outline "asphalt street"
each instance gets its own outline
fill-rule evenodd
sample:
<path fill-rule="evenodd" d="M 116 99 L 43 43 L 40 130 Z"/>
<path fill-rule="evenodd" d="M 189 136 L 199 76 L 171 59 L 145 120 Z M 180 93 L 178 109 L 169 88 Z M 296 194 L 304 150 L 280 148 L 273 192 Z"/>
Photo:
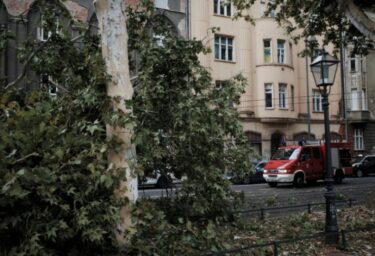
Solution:
<path fill-rule="evenodd" d="M 279 185 L 275 188 L 269 187 L 267 183 L 255 184 L 232 185 L 232 190 L 239 192 L 243 192 L 245 196 L 247 208 L 265 207 L 269 206 L 269 207 L 282 205 L 303 204 L 318 202 L 323 202 L 324 200 L 325 187 L 324 182 L 319 182 L 314 185 L 307 185 L 301 188 L 295 188 L 290 185 Z M 375 197 L 375 175 L 359 178 L 352 177 L 344 179 L 343 184 L 333 186 L 334 187 L 338 200 L 351 198 L 360 202 L 366 201 L 369 196 Z M 172 195 L 176 188 L 173 189 L 139 189 L 139 196 L 141 197 L 156 198 L 162 196 Z"/>

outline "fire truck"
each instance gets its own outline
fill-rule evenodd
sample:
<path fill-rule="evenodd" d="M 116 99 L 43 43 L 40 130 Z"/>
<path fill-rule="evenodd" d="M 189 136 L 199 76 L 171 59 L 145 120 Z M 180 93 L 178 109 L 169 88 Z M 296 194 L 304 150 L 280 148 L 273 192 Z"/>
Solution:
<path fill-rule="evenodd" d="M 279 147 L 268 163 L 264 167 L 263 177 L 269 185 L 271 187 L 275 187 L 280 183 L 292 183 L 295 187 L 300 187 L 304 184 L 310 182 L 315 182 L 324 179 L 326 173 L 325 169 L 326 155 L 326 149 L 325 144 L 319 144 L 315 145 L 294 145 Z M 331 143 L 331 154 L 334 183 L 341 184 L 345 176 L 352 175 L 353 173 L 351 162 L 350 143 Z"/>

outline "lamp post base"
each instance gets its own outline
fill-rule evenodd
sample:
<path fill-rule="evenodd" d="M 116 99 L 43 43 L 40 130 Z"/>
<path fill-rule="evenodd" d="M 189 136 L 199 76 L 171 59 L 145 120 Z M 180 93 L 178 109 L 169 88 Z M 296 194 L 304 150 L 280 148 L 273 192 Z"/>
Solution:
<path fill-rule="evenodd" d="M 339 237 L 337 220 L 335 200 L 336 195 L 333 191 L 329 189 L 332 189 L 332 184 L 328 183 L 328 190 L 325 194 L 326 202 L 326 215 L 325 240 L 326 244 L 338 244 L 339 240 Z"/>

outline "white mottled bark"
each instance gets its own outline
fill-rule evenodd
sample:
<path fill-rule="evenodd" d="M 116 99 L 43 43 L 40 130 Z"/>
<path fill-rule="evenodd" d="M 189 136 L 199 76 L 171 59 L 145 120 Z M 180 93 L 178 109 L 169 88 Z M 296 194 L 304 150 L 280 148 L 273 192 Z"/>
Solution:
<path fill-rule="evenodd" d="M 96 14 L 98 19 L 99 30 L 101 35 L 101 42 L 102 52 L 106 65 L 107 73 L 111 76 L 111 80 L 107 83 L 107 94 L 112 97 L 118 97 L 122 99 L 132 99 L 133 90 L 129 76 L 128 51 L 128 38 L 126 24 L 125 5 L 123 0 L 94 0 Z M 127 197 L 130 203 L 122 207 L 121 212 L 121 230 L 129 230 L 131 227 L 131 203 L 136 201 L 138 195 L 137 180 L 137 176 L 133 174 L 129 164 L 130 160 L 135 157 L 134 148 L 131 142 L 131 130 L 122 128 L 114 127 L 107 125 L 107 137 L 117 136 L 122 142 L 122 148 L 120 152 L 113 152 L 108 155 L 109 163 L 126 170 L 126 181 L 123 182 L 120 188 L 116 193 L 116 196 Z M 114 101 L 114 108 L 127 112 L 131 111 L 125 107 L 124 100 L 118 102 Z"/>

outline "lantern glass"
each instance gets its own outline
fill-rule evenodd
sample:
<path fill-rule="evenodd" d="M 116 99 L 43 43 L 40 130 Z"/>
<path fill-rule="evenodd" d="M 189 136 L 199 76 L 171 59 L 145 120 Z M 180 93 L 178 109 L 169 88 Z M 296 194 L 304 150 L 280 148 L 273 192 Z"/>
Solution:
<path fill-rule="evenodd" d="M 322 51 L 322 52 L 319 56 L 314 59 L 310 66 L 311 66 L 311 70 L 314 78 L 315 83 L 317 87 L 324 86 L 329 86 L 333 85 L 335 78 L 339 61 L 334 57 L 330 55 L 324 51 Z"/>

